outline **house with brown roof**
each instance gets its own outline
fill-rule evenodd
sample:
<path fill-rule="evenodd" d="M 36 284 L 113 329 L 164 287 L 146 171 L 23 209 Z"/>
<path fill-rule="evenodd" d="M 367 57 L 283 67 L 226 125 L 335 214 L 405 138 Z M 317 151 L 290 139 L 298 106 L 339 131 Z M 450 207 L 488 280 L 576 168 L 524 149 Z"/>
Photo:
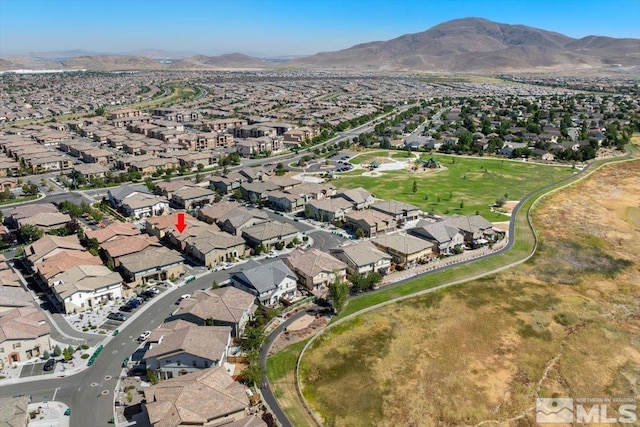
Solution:
<path fill-rule="evenodd" d="M 420 260 L 430 256 L 432 252 L 433 244 L 424 240 L 405 234 L 396 233 L 379 236 L 371 240 L 378 248 L 390 254 L 395 264 L 407 268 L 411 267 Z"/>
<path fill-rule="evenodd" d="M 35 204 L 30 204 L 13 207 L 5 212 L 5 217 L 8 224 L 14 228 L 18 227 L 18 221 L 35 215 L 39 213 L 55 213 L 59 212 L 56 206 L 51 203 L 37 203 Z"/>
<path fill-rule="evenodd" d="M 30 418 L 28 406 L 29 406 L 30 396 L 18 395 L 20 396 L 0 398 L 0 425 L 9 427 L 26 427 Z"/>
<path fill-rule="evenodd" d="M 253 316 L 257 307 L 255 303 L 255 296 L 234 287 L 223 287 L 218 289 L 196 290 L 191 297 L 181 301 L 178 309 L 174 315 L 174 319 L 181 319 L 199 325 L 212 324 L 218 326 L 230 326 L 232 330 L 232 336 L 237 337 L 241 336 L 247 323 Z"/>
<path fill-rule="evenodd" d="M 0 288 L 0 315 L 5 312 L 18 308 L 27 307 L 34 307 L 34 302 L 30 293 L 21 286 L 2 285 Z"/>
<path fill-rule="evenodd" d="M 126 237 L 135 236 L 141 234 L 140 229 L 133 224 L 116 221 L 103 228 L 92 230 L 88 230 L 84 233 L 87 240 L 95 239 L 100 244 L 122 237 Z"/>
<path fill-rule="evenodd" d="M 297 229 L 292 225 L 288 223 L 284 223 L 277 221 L 268 221 L 248 227 L 242 229 L 242 238 L 244 238 L 248 245 L 254 249 L 263 246 L 268 250 L 270 249 L 278 243 L 286 245 L 293 241 L 299 233 Z"/>
<path fill-rule="evenodd" d="M 120 270 L 123 276 L 128 281 L 124 285 L 130 288 L 146 283 L 150 280 L 157 280 L 161 281 L 179 277 L 184 271 L 184 259 L 179 253 L 163 246 L 150 248 L 144 251 L 123 256 L 119 258 Z"/>
<path fill-rule="evenodd" d="M 405 223 L 405 222 L 417 219 L 423 214 L 420 208 L 409 204 L 393 200 L 389 200 L 385 201 L 379 201 L 371 205 L 369 208 L 388 215 L 394 218 L 399 226 Z"/>
<path fill-rule="evenodd" d="M 235 201 L 220 201 L 222 202 L 215 203 L 209 206 L 205 206 L 198 209 L 197 218 L 210 224 L 216 223 L 220 217 L 235 208 L 240 207 L 239 203 Z"/>
<path fill-rule="evenodd" d="M 379 234 L 396 230 L 396 222 L 394 218 L 384 213 L 372 210 L 360 210 L 349 212 L 345 217 L 345 222 L 347 227 L 352 229 L 356 234 L 358 229 L 362 230 L 362 237 L 374 237 Z"/>
<path fill-rule="evenodd" d="M 369 241 L 361 241 L 355 243 L 331 249 L 329 254 L 344 262 L 347 266 L 347 272 L 351 275 L 357 273 L 366 275 L 370 272 L 377 272 L 383 274 L 389 273 L 392 259 L 390 255 L 378 249 L 374 244 Z"/>
<path fill-rule="evenodd" d="M 337 191 L 335 197 L 339 197 L 344 199 L 352 203 L 353 209 L 360 210 L 368 208 L 375 200 L 372 194 L 368 191 L 361 187 L 351 189 L 342 189 Z"/>
<path fill-rule="evenodd" d="M 143 406 L 151 425 L 159 427 L 198 426 L 202 427 L 226 425 L 226 423 L 245 419 L 248 415 L 249 399 L 244 386 L 231 378 L 223 367 L 215 367 L 172 378 L 144 389 L 145 404 Z"/>
<path fill-rule="evenodd" d="M 243 207 L 238 207 L 228 211 L 218 218 L 218 224 L 221 229 L 231 234 L 240 235 L 243 229 L 270 221 L 267 213 L 258 209 L 252 209 L 250 210 Z"/>
<path fill-rule="evenodd" d="M 197 236 L 192 236 L 185 240 L 185 253 L 192 257 L 201 264 L 210 267 L 217 265 L 221 263 L 235 261 L 237 258 L 246 254 L 246 242 L 242 237 L 224 232 L 220 231 L 208 231 Z"/>
<path fill-rule="evenodd" d="M 145 231 L 150 235 L 155 236 L 160 240 L 164 239 L 166 235 L 176 229 L 178 213 L 168 215 L 148 218 L 145 221 Z M 184 213 L 184 217 L 187 224 L 191 223 L 196 220 L 188 213 Z"/>
<path fill-rule="evenodd" d="M 216 198 L 216 193 L 209 189 L 196 186 L 192 186 L 186 187 L 186 186 L 178 189 L 173 192 L 171 198 L 171 203 L 175 206 L 181 209 L 191 209 L 213 203 Z"/>
<path fill-rule="evenodd" d="M 122 277 L 117 273 L 110 270 L 103 265 L 77 265 L 66 271 L 57 275 L 48 281 L 55 297 L 61 304 L 67 314 L 79 312 L 98 307 L 106 302 L 118 300 L 122 297 Z"/>
<path fill-rule="evenodd" d="M 44 258 L 40 261 L 34 264 L 34 268 L 39 276 L 45 283 L 55 276 L 68 270 L 78 265 L 102 265 L 102 260 L 97 256 L 93 255 L 87 251 L 78 251 L 62 250 L 54 255 Z"/>
<path fill-rule="evenodd" d="M 208 368 L 221 366 L 225 362 L 231 342 L 231 328 L 227 326 L 198 326 L 183 320 L 175 320 L 163 324 L 152 332 L 147 341 L 148 347 L 143 357 L 147 368 L 152 370 L 163 380 L 169 379 Z"/>
<path fill-rule="evenodd" d="M 347 265 L 333 256 L 314 248 L 305 251 L 300 249 L 293 250 L 285 259 L 285 263 L 297 274 L 300 283 L 309 290 L 321 295 L 326 294 L 330 285 L 337 280 L 342 281 L 346 280 L 346 275 Z"/>
<path fill-rule="evenodd" d="M 186 251 L 186 242 L 192 238 L 197 238 L 205 235 L 212 237 L 212 233 L 216 233 L 220 231 L 219 227 L 214 224 L 208 224 L 204 222 L 196 219 L 192 219 L 185 222 L 187 226 L 181 233 L 175 226 L 166 230 L 165 241 L 169 243 L 174 248 L 182 252 Z"/>
<path fill-rule="evenodd" d="M 22 307 L 0 313 L 0 364 L 5 366 L 17 362 L 23 362 L 40 356 L 46 351 L 51 351 L 50 335 L 50 328 L 45 320 L 46 318 L 43 311 L 34 307 Z"/>
<path fill-rule="evenodd" d="M 25 247 L 25 256 L 34 264 L 44 259 L 52 256 L 64 250 L 71 251 L 85 251 L 85 248 L 81 245 L 77 235 L 63 236 L 44 235 L 44 236 L 31 244 Z"/>
<path fill-rule="evenodd" d="M 25 225 L 29 225 L 37 227 L 41 229 L 45 232 L 63 227 L 70 223 L 72 220 L 70 215 L 58 212 L 53 213 L 37 213 L 31 216 L 24 218 L 18 220 L 18 227 L 24 227 Z"/>
<path fill-rule="evenodd" d="M 119 238 L 105 242 L 100 245 L 100 249 L 105 256 L 108 264 L 110 263 L 115 268 L 119 267 L 120 263 L 119 258 L 124 256 L 143 252 L 149 248 L 162 246 L 158 238 L 154 236 L 144 235 L 136 235 L 132 236 L 123 236 Z"/>
<path fill-rule="evenodd" d="M 331 222 L 335 220 L 341 220 L 345 218 L 346 214 L 350 212 L 353 208 L 353 203 L 343 198 L 337 198 L 315 200 L 311 200 L 306 204 L 305 209 L 308 213 L 310 217 L 323 222 Z"/>

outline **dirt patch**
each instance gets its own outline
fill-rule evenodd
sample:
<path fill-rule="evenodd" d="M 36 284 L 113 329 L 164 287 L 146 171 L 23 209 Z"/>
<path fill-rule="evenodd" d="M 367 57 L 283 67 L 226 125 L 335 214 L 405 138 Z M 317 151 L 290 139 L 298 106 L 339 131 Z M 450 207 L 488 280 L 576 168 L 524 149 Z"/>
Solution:
<path fill-rule="evenodd" d="M 544 200 L 534 212 L 534 221 L 541 237 L 539 252 L 529 262 L 514 269 L 458 287 L 412 299 L 362 315 L 319 339 L 305 356 L 301 373 L 306 397 L 329 426 L 390 426 L 473 425 L 490 420 L 499 420 L 504 425 L 535 425 L 535 397 L 637 397 L 640 393 L 640 247 L 640 230 L 629 220 L 628 209 L 637 207 L 640 190 L 640 161 L 605 167 L 582 182 Z"/>
<path fill-rule="evenodd" d="M 316 316 L 306 315 L 296 321 L 275 339 L 270 349 L 269 354 L 270 355 L 274 354 L 290 345 L 304 340 L 310 337 L 329 322 L 330 318 L 327 316 Z"/>

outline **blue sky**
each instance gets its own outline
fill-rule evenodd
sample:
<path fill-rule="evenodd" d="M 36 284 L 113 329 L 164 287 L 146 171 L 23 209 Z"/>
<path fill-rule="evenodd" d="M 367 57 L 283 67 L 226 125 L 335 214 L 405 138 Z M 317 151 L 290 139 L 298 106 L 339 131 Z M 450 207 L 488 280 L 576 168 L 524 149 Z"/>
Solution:
<path fill-rule="evenodd" d="M 238 52 L 259 56 L 302 55 L 347 48 L 355 44 L 378 40 L 386 40 L 408 33 L 420 32 L 448 20 L 469 17 L 480 17 L 507 24 L 522 24 L 562 33 L 577 38 L 592 35 L 640 38 L 640 0 L 392 0 L 386 1 L 370 0 L 137 0 L 0 0 L 0 56 L 31 52 L 58 51 L 79 49 L 95 52 L 120 53 L 150 48 L 193 53 L 214 54 Z"/>

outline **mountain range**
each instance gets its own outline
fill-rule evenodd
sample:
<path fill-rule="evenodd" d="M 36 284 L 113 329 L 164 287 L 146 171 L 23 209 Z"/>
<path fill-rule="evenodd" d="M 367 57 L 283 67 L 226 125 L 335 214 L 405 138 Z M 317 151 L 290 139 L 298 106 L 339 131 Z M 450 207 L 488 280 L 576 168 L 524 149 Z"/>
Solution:
<path fill-rule="evenodd" d="M 503 24 L 480 18 L 466 18 L 445 22 L 420 33 L 408 34 L 386 41 L 377 41 L 360 44 L 340 51 L 318 53 L 314 55 L 286 60 L 268 60 L 235 53 L 218 56 L 190 56 L 153 49 L 126 55 L 91 55 L 81 51 L 70 51 L 53 54 L 36 54 L 0 59 L 0 69 L 35 68 L 106 70 L 179 69 L 196 69 L 309 68 L 363 70 L 397 70 L 433 72 L 475 73 L 521 72 L 550 70 L 564 72 L 578 70 L 624 69 L 640 71 L 640 39 L 619 39 L 601 36 L 588 36 L 578 40 L 559 33 L 521 25 Z"/>

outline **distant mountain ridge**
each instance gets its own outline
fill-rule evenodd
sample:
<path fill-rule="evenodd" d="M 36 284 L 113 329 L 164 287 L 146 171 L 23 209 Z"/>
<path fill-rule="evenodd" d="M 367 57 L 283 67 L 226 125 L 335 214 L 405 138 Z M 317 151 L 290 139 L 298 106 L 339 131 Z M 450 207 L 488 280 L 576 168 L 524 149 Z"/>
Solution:
<path fill-rule="evenodd" d="M 526 71 L 534 69 L 550 69 L 567 70 L 576 68 L 594 68 L 615 64 L 626 67 L 640 65 L 640 40 L 590 36 L 580 39 L 575 39 L 558 33 L 521 25 L 501 24 L 481 18 L 465 18 L 445 22 L 423 32 L 404 35 L 390 40 L 365 43 L 335 52 L 325 52 L 291 61 L 299 66 L 330 67 L 353 67 L 375 69 L 383 69 L 462 72 L 483 72 Z"/>
<path fill-rule="evenodd" d="M 443 72 L 481 73 L 524 72 L 538 70 L 569 71 L 585 69 L 640 68 L 640 39 L 619 39 L 601 36 L 592 36 L 576 39 L 559 33 L 526 26 L 497 23 L 483 18 L 465 18 L 445 22 L 420 33 L 406 34 L 390 40 L 361 43 L 346 49 L 287 60 L 266 60 L 238 53 L 233 53 L 216 56 L 195 55 L 151 49 L 135 51 L 127 55 L 91 54 L 78 50 L 33 54 L 0 59 L 0 70 L 20 68 L 60 68 L 98 70 L 156 70 L 204 69 L 306 68 Z"/>

